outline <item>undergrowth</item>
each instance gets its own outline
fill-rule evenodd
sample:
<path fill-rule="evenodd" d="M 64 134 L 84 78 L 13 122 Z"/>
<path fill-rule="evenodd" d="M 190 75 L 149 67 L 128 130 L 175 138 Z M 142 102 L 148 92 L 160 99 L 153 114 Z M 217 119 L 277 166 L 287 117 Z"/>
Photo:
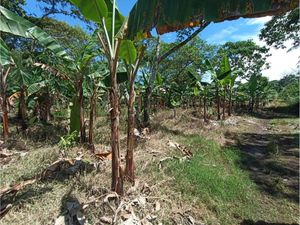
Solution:
<path fill-rule="evenodd" d="M 277 202 L 278 206 L 271 208 L 266 203 L 267 199 L 264 199 L 254 182 L 250 178 L 246 171 L 243 171 L 240 166 L 240 162 L 244 156 L 241 152 L 233 148 L 222 148 L 215 142 L 211 140 L 207 140 L 199 136 L 193 136 L 188 138 L 182 138 L 182 142 L 186 144 L 189 148 L 193 149 L 194 154 L 192 160 L 183 162 L 175 161 L 169 162 L 165 170 L 166 175 L 175 177 L 173 186 L 175 190 L 179 192 L 189 201 L 196 201 L 206 205 L 209 209 L 215 213 L 220 223 L 225 225 L 236 224 L 245 219 L 251 219 L 255 220 L 259 219 L 272 220 L 276 218 L 285 221 L 285 218 L 295 219 L 297 215 L 282 214 L 278 213 L 283 209 L 280 207 L 286 207 L 287 202 Z"/>

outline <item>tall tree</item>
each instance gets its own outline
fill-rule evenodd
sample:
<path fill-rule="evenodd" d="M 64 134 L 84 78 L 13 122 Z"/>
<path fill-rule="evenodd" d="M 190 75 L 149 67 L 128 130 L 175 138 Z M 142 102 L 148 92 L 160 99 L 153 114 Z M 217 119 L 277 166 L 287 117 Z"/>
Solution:
<path fill-rule="evenodd" d="M 284 14 L 275 16 L 269 21 L 266 23 L 259 36 L 260 39 L 265 41 L 268 45 L 273 46 L 276 48 L 285 48 L 287 47 L 285 42 L 289 40 L 293 42 L 292 46 L 289 50 L 299 47 L 300 43 L 300 36 L 299 29 L 300 31 L 299 14 L 299 7 L 298 7 Z"/>
<path fill-rule="evenodd" d="M 248 79 L 253 75 L 260 73 L 262 69 L 268 69 L 269 65 L 266 60 L 269 55 L 267 47 L 261 47 L 259 46 L 251 40 L 246 41 L 230 42 L 225 43 L 219 50 L 219 55 L 228 55 L 229 59 L 232 70 L 239 70 L 239 76 L 243 78 Z"/>

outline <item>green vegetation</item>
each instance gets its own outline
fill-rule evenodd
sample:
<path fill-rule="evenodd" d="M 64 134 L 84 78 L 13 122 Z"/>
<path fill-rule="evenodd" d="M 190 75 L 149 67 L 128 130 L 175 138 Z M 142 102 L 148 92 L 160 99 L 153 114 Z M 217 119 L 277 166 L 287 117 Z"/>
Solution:
<path fill-rule="evenodd" d="M 214 212 L 220 224 L 234 224 L 242 218 L 247 218 L 255 221 L 264 218 L 268 221 L 275 221 L 279 219 L 288 218 L 292 221 L 298 216 L 295 210 L 292 214 L 282 210 L 291 205 L 288 201 L 277 199 L 266 199 L 262 194 L 247 172 L 241 169 L 241 164 L 246 155 L 235 148 L 222 148 L 214 141 L 197 136 L 193 136 L 179 139 L 195 152 L 192 160 L 183 162 L 175 161 L 169 163 L 165 171 L 168 176 L 172 176 L 176 178 L 173 184 L 176 191 L 180 192 L 189 201 L 204 203 L 210 210 Z M 284 188 L 279 177 L 274 180 L 275 188 Z M 273 204 L 272 210 L 269 208 L 268 204 Z M 270 201 L 274 203 L 267 203 Z"/>
<path fill-rule="evenodd" d="M 269 68 L 270 49 L 252 40 L 245 40 L 232 36 L 229 40 L 242 40 L 234 42 L 220 42 L 213 44 L 201 39 L 199 34 L 211 23 L 234 19 L 273 16 L 262 31 L 260 37 L 270 46 L 284 48 L 285 40 L 294 40 L 293 49 L 299 46 L 298 8 L 294 0 L 276 1 L 265 0 L 249 2 L 242 0 L 227 0 L 212 4 L 210 0 L 155 0 L 137 0 L 126 19 L 117 6 L 117 0 L 38 0 L 33 3 L 40 9 L 38 13 L 30 11 L 28 6 L 34 2 L 24 0 L 3 0 L 0 7 L 0 110 L 2 134 L 0 140 L 0 195 L 1 207 L 0 224 L 62 224 L 67 221 L 71 224 L 83 224 L 86 216 L 90 224 L 198 224 L 193 220 L 207 224 L 244 224 L 248 218 L 255 221 L 295 222 L 299 194 L 298 135 L 299 125 L 294 118 L 299 112 L 299 74 L 292 72 L 279 80 L 271 81 L 262 75 L 264 70 Z M 178 35 L 170 42 L 164 42 L 160 35 L 174 31 Z M 84 27 L 71 26 L 74 19 Z M 159 34 L 152 38 L 153 28 Z M 69 209 L 70 205 L 76 205 L 77 210 Z M 64 23 L 58 19 L 68 17 Z"/>

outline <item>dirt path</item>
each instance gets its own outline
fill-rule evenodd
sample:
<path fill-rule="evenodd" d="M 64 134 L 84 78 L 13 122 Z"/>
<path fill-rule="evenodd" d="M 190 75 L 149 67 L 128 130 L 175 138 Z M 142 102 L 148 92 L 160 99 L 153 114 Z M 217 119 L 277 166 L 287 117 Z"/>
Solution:
<path fill-rule="evenodd" d="M 299 137 L 297 131 L 297 120 L 289 118 L 290 119 L 282 118 L 277 119 L 263 118 L 256 118 L 252 117 L 242 118 L 236 117 L 237 121 L 236 126 L 226 131 L 225 136 L 229 143 L 234 139 L 239 149 L 246 153 L 242 161 L 241 166 L 250 172 L 251 177 L 263 191 L 273 196 L 285 198 L 298 203 L 299 189 L 299 151 L 298 147 Z"/>

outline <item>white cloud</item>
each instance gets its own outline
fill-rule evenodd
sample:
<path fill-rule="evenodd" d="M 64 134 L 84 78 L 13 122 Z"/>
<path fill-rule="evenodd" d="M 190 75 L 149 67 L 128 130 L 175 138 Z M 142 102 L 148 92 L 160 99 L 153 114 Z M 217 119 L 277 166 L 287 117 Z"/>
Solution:
<path fill-rule="evenodd" d="M 257 18 L 247 19 L 246 24 L 247 25 L 263 25 L 269 21 L 270 21 L 272 17 L 270 16 L 265 16 L 267 17 L 263 17 Z"/>
<path fill-rule="evenodd" d="M 300 49 L 296 49 L 289 52 L 286 51 L 292 46 L 292 42 L 288 41 L 284 43 L 287 48 L 283 49 L 275 49 L 277 48 L 267 46 L 265 42 L 260 40 L 258 36 L 260 32 L 258 28 L 257 33 L 247 34 L 234 34 L 230 37 L 236 41 L 241 41 L 248 40 L 252 39 L 255 43 L 261 46 L 266 46 L 270 48 L 269 53 L 272 55 L 267 58 L 267 60 L 270 64 L 270 68 L 262 71 L 263 76 L 269 77 L 269 80 L 278 80 L 282 78 L 286 74 L 298 71 L 297 68 L 297 64 L 300 60 Z M 252 24 L 257 24 L 260 22 L 267 21 L 268 17 L 262 17 L 264 18 L 253 19 Z"/>
<path fill-rule="evenodd" d="M 272 54 L 268 59 L 268 61 L 270 64 L 270 68 L 266 70 L 262 71 L 262 74 L 267 77 L 271 80 L 277 80 L 281 78 L 286 74 L 297 71 L 297 63 L 299 62 L 300 50 L 298 49 L 293 50 L 289 52 L 286 52 L 288 48 L 284 49 L 276 49 L 272 47 L 271 47 L 269 52 Z M 286 43 L 286 45 L 291 46 L 290 43 Z"/>
<path fill-rule="evenodd" d="M 209 41 L 212 42 L 218 42 L 220 44 L 225 43 L 225 40 L 229 36 L 231 35 L 239 29 L 237 27 L 229 26 L 229 27 L 218 32 L 209 37 Z M 220 40 L 224 40 L 224 41 L 220 41 Z"/>

